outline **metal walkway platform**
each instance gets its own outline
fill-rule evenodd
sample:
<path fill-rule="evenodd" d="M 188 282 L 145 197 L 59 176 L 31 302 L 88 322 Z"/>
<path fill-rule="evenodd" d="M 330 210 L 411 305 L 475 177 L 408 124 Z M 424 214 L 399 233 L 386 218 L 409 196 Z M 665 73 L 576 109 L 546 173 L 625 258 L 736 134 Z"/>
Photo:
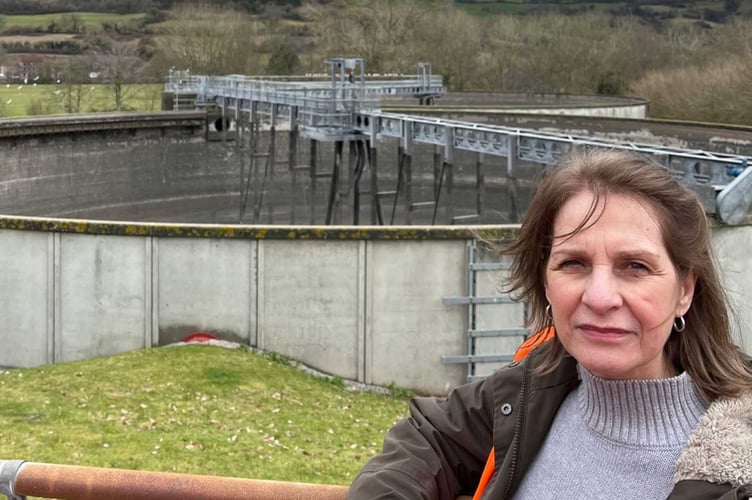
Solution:
<path fill-rule="evenodd" d="M 216 106 L 221 110 L 223 119 L 242 121 L 245 115 L 250 123 L 257 123 L 262 116 L 273 129 L 277 121 L 286 121 L 290 130 L 315 141 L 332 142 L 364 142 L 371 148 L 385 137 L 399 140 L 401 153 L 409 157 L 415 144 L 429 144 L 442 150 L 441 164 L 451 169 L 456 151 L 468 151 L 483 155 L 505 157 L 510 177 L 520 161 L 552 166 L 559 158 L 573 147 L 584 146 L 629 150 L 651 156 L 674 172 L 681 181 L 699 194 L 708 212 L 728 224 L 739 224 L 747 215 L 752 204 L 752 174 L 746 157 L 703 151 L 600 140 L 563 134 L 543 133 L 538 131 L 412 115 L 382 112 L 378 105 L 382 96 L 413 96 L 423 104 L 428 104 L 445 92 L 441 76 L 431 74 L 430 64 L 419 63 L 417 75 L 389 77 L 366 76 L 363 59 L 328 59 L 329 76 L 251 78 L 239 75 L 217 76 L 190 75 L 186 72 L 171 72 L 164 90 L 173 94 L 176 107 L 187 100 L 194 107 Z M 376 169 L 375 150 L 366 162 L 372 170 Z M 443 167 L 436 182 L 440 190 L 444 174 Z M 383 223 L 383 216 L 374 216 L 372 222 Z M 438 194 L 432 203 L 438 204 Z M 373 197 L 377 188 L 372 185 Z"/>

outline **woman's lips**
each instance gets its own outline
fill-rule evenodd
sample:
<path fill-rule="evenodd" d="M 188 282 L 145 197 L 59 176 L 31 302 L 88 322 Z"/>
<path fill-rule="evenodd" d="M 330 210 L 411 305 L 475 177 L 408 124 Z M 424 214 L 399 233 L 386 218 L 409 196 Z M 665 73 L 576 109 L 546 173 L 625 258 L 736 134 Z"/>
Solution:
<path fill-rule="evenodd" d="M 609 341 L 610 340 L 618 340 L 630 335 L 632 335 L 630 331 L 621 328 L 606 326 L 601 326 L 589 324 L 583 324 L 578 326 L 578 329 L 586 336 L 595 340 Z"/>

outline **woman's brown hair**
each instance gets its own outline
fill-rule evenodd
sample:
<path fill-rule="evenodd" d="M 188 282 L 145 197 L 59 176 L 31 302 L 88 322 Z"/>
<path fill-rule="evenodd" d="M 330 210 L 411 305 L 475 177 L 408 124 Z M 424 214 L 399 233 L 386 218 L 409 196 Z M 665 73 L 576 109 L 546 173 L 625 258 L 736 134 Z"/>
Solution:
<path fill-rule="evenodd" d="M 529 326 L 537 331 L 551 325 L 546 313 L 545 272 L 552 245 L 554 219 L 562 206 L 574 195 L 586 190 L 594 194 L 593 210 L 575 232 L 581 230 L 594 222 L 596 202 L 610 193 L 630 196 L 647 203 L 654 209 L 666 249 L 680 277 L 685 277 L 691 270 L 697 278 L 692 304 L 685 315 L 686 331 L 672 332 L 664 348 L 670 361 L 680 370 L 686 370 L 705 399 L 711 401 L 720 396 L 735 396 L 743 391 L 752 389 L 752 374 L 743 354 L 732 340 L 727 302 L 710 245 L 710 225 L 704 209 L 696 194 L 679 183 L 668 169 L 635 153 L 613 150 L 590 149 L 573 151 L 547 173 L 539 184 L 517 238 L 501 251 L 513 258 L 508 291 L 514 291 L 530 307 Z M 567 354 L 558 338 L 554 337 L 541 371 L 551 371 Z"/>

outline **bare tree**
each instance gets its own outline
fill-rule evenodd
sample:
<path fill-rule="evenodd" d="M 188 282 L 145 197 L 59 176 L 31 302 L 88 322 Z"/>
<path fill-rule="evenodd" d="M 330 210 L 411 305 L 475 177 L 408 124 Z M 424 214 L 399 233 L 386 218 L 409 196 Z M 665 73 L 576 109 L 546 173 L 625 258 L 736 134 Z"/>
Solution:
<path fill-rule="evenodd" d="M 286 75 L 299 74 L 303 67 L 300 55 L 302 43 L 300 37 L 296 36 L 296 31 L 292 28 L 279 17 L 271 14 L 261 21 L 260 30 L 263 34 L 259 42 L 259 49 L 268 56 L 265 66 L 265 73 L 271 75 Z"/>
<path fill-rule="evenodd" d="M 91 62 L 79 57 L 74 58 L 68 58 L 63 66 L 56 71 L 57 83 L 54 88 L 50 90 L 50 94 L 48 100 L 50 103 L 50 108 L 55 112 L 59 106 L 64 113 L 78 113 L 83 112 L 82 105 L 92 92 L 92 86 L 90 82 L 89 74 L 91 70 Z"/>
<path fill-rule="evenodd" d="M 416 26 L 422 22 L 430 12 L 431 3 L 423 0 L 382 0 L 375 2 L 368 0 L 335 0 L 326 4 L 309 2 L 303 9 L 305 17 L 309 20 L 318 40 L 319 52 L 327 56 L 364 57 L 368 71 L 383 72 L 399 72 L 415 66 L 413 45 L 416 41 Z"/>
<path fill-rule="evenodd" d="M 98 37 L 96 42 L 97 50 L 96 65 L 98 69 L 97 79 L 108 85 L 112 92 L 111 94 L 114 100 L 114 111 L 126 111 L 126 101 L 140 92 L 143 88 L 141 81 L 146 65 L 144 61 L 138 57 L 138 49 L 134 43 L 110 35 Z M 111 107 L 106 104 L 106 108 Z"/>
<path fill-rule="evenodd" d="M 170 12 L 170 18 L 162 31 L 155 38 L 156 64 L 164 73 L 171 67 L 190 70 L 199 74 L 251 74 L 260 72 L 261 62 L 257 39 L 259 28 L 257 21 L 245 12 L 207 2 L 180 4 Z"/>
<path fill-rule="evenodd" d="M 752 46 L 751 23 L 747 20 L 736 20 L 715 30 L 708 46 L 696 47 L 703 54 L 685 59 L 692 62 L 673 67 L 656 69 L 646 73 L 630 85 L 629 92 L 649 99 L 651 103 L 651 115 L 657 117 L 725 123 L 748 124 L 752 108 L 752 91 L 748 83 L 752 77 Z M 723 54 L 723 57 L 711 57 L 712 53 Z"/>
<path fill-rule="evenodd" d="M 480 63 L 482 50 L 481 25 L 480 21 L 454 6 L 450 1 L 436 1 L 432 10 L 425 13 L 414 27 L 414 39 L 412 43 L 416 49 L 411 58 L 415 61 L 426 61 L 431 63 L 433 72 L 443 75 L 445 85 L 455 91 L 478 89 L 482 83 L 480 78 L 483 68 Z"/>
<path fill-rule="evenodd" d="M 621 93 L 630 81 L 646 71 L 664 65 L 669 56 L 666 44 L 661 42 L 660 36 L 653 28 L 645 26 L 630 17 L 615 18 L 599 13 L 589 13 L 574 17 L 555 15 L 546 15 L 524 18 L 500 17 L 488 28 L 484 64 L 488 71 L 489 84 L 496 80 L 499 90 L 520 91 L 586 93 Z"/>

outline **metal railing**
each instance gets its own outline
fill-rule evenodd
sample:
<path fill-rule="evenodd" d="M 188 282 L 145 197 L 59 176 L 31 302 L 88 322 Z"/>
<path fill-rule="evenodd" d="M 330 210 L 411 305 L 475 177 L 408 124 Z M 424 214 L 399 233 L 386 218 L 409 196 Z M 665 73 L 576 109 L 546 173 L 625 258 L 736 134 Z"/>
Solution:
<path fill-rule="evenodd" d="M 229 108 L 248 111 L 252 102 L 261 102 L 271 105 L 258 109 L 259 113 L 269 115 L 278 112 L 284 116 L 287 109 L 294 107 L 298 109 L 298 122 L 301 127 L 312 129 L 335 129 L 340 133 L 354 129 L 354 115 L 378 110 L 381 96 L 414 96 L 419 97 L 440 95 L 444 93 L 443 78 L 439 75 L 431 75 L 429 63 L 418 63 L 419 75 L 404 75 L 394 79 L 383 79 L 378 76 L 368 76 L 363 73 L 362 60 L 353 58 L 353 66 L 361 70 L 357 77 L 348 78 L 343 69 L 347 59 L 329 59 L 331 78 L 323 79 L 293 79 L 232 75 L 220 76 L 192 75 L 187 71 L 170 71 L 164 91 L 174 93 L 176 103 L 183 96 L 190 95 L 200 107 L 210 103 Z"/>
<path fill-rule="evenodd" d="M 6 495 L 9 500 L 21 500 L 29 496 L 45 498 L 87 500 L 287 500 L 345 500 L 348 488 L 344 486 L 245 479 L 216 476 L 63 465 L 7 460 L 0 462 L 0 495 Z"/>
<path fill-rule="evenodd" d="M 454 151 L 459 150 L 504 157 L 546 165 L 554 165 L 562 156 L 575 147 L 592 147 L 633 151 L 651 157 L 671 170 L 680 181 L 698 194 L 705 206 L 707 213 L 717 215 L 721 221 L 731 224 L 737 224 L 743 220 L 752 205 L 752 169 L 748 168 L 749 160 L 746 156 L 718 153 L 709 151 L 675 148 L 626 142 L 617 142 L 557 133 L 548 133 L 532 130 L 430 117 L 373 111 L 355 117 L 355 127 L 358 132 L 374 138 L 389 137 L 399 139 L 404 143 L 420 143 L 443 147 L 445 161 L 454 162 Z"/>

